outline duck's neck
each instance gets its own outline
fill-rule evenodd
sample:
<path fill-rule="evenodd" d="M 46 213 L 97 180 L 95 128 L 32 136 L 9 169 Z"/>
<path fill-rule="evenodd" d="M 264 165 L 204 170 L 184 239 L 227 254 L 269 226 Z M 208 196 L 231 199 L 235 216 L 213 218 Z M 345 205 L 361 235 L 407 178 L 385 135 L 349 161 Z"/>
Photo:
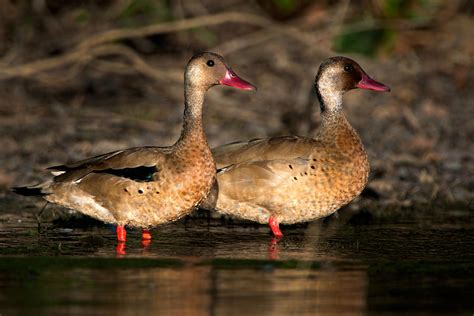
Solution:
<path fill-rule="evenodd" d="M 321 78 L 320 79 L 318 75 L 318 81 L 315 88 L 320 105 L 320 109 L 322 114 L 326 112 L 342 111 L 342 99 L 343 93 L 339 92 L 333 91 L 334 88 L 328 83 L 330 81 L 325 78 Z"/>
<path fill-rule="evenodd" d="M 348 137 L 359 139 L 358 135 L 347 120 L 342 109 L 342 93 L 337 93 L 322 85 L 318 85 L 316 88 L 318 98 L 320 103 L 321 115 L 321 125 L 317 133 L 316 138 L 319 138 L 325 141 L 337 141 L 338 137 L 344 135 L 344 137 Z"/>
<path fill-rule="evenodd" d="M 321 125 L 315 136 L 316 139 L 326 144 L 343 155 L 350 157 L 351 161 L 357 161 L 368 170 L 368 165 L 367 154 L 360 138 L 358 134 L 345 117 L 342 110 L 332 111 L 327 110 L 322 112 L 321 116 L 322 118 Z"/>
<path fill-rule="evenodd" d="M 315 136 L 316 139 L 324 143 L 332 149 L 337 151 L 343 157 L 347 157 L 350 162 L 358 166 L 355 170 L 359 173 L 357 177 L 363 177 L 361 191 L 367 180 L 369 169 L 368 157 L 362 142 L 358 134 L 348 121 L 345 116 L 342 109 L 342 93 L 338 94 L 335 93 L 323 94 L 318 91 L 318 96 L 321 106 L 321 125 Z"/>
<path fill-rule="evenodd" d="M 185 105 L 183 127 L 179 140 L 175 145 L 180 148 L 189 146 L 193 147 L 200 146 L 208 147 L 207 141 L 204 133 L 202 119 L 202 112 L 206 90 L 201 88 L 190 86 L 186 86 L 185 91 Z"/>

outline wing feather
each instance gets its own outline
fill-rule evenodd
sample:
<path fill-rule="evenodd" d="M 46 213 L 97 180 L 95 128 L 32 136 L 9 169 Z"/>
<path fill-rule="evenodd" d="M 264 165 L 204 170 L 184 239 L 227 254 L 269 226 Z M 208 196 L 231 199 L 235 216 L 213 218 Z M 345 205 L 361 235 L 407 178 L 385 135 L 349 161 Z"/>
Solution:
<path fill-rule="evenodd" d="M 144 171 L 151 172 L 156 172 L 161 169 L 160 165 L 164 160 L 167 152 L 169 152 L 168 148 L 149 146 L 151 147 L 137 147 L 124 150 L 115 151 L 94 157 L 69 164 L 50 167 L 47 169 L 58 175 L 54 179 L 55 182 L 77 181 L 89 174 L 94 172 L 101 173 L 109 173 L 119 177 L 127 177 L 131 179 L 145 180 L 149 178 L 149 174 L 144 174 Z M 124 172 L 119 172 L 115 170 L 121 170 Z"/>
<path fill-rule="evenodd" d="M 249 141 L 235 142 L 215 148 L 212 150 L 216 164 L 218 169 L 222 169 L 235 164 L 246 162 L 266 161 L 284 159 L 291 159 L 301 157 L 308 157 L 317 145 L 318 141 L 310 138 L 295 136 L 283 136 L 264 139 L 254 139 Z"/>
<path fill-rule="evenodd" d="M 272 190 L 272 188 L 276 188 L 289 181 L 296 174 L 305 170 L 308 165 L 308 159 L 297 157 L 299 158 L 244 162 L 239 164 L 232 165 L 218 173 L 219 193 L 226 195 L 226 197 L 240 201 L 244 201 L 263 200 L 267 199 L 268 195 Z"/>

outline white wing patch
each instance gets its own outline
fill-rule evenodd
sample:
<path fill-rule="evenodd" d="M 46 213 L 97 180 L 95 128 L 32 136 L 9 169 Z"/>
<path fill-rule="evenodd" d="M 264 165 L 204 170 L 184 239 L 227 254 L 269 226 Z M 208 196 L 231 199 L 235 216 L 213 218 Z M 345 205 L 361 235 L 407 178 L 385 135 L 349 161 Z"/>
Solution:
<path fill-rule="evenodd" d="M 53 176 L 58 176 L 65 173 L 65 171 L 60 171 L 52 170 L 54 171 L 50 171 Z"/>
<path fill-rule="evenodd" d="M 93 210 L 91 216 L 97 217 L 104 221 L 113 222 L 115 221 L 110 211 L 105 208 L 94 200 L 92 196 L 80 195 L 81 196 L 71 195 L 71 199 L 73 203 L 79 205 L 78 209 L 85 210 L 89 209 Z M 94 212 L 95 210 L 95 214 L 93 214 Z"/>

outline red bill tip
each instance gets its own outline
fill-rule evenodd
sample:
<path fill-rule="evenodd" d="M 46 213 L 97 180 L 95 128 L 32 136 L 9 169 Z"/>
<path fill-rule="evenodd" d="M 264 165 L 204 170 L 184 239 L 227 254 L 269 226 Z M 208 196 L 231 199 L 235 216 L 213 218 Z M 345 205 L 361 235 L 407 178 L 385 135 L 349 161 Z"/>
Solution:
<path fill-rule="evenodd" d="M 232 70 L 228 69 L 224 78 L 220 80 L 220 84 L 229 86 L 244 90 L 256 90 L 256 87 L 244 80 L 237 76 Z"/>

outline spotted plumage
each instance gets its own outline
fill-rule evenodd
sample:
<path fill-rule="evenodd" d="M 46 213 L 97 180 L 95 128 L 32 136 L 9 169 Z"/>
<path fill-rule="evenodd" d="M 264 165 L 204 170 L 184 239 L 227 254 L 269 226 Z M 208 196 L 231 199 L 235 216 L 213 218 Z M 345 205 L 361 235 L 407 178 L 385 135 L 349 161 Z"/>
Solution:
<path fill-rule="evenodd" d="M 215 180 L 216 167 L 204 133 L 202 122 L 202 109 L 206 91 L 213 86 L 222 84 L 248 90 L 255 89 L 252 85 L 236 76 L 220 55 L 209 53 L 203 53 L 193 57 L 188 63 L 185 74 L 185 107 L 182 133 L 177 142 L 169 147 L 139 147 L 116 151 L 73 163 L 49 168 L 55 177 L 39 186 L 14 188 L 17 193 L 25 195 L 42 195 L 46 200 L 75 210 L 105 222 L 121 226 L 126 225 L 145 228 L 176 220 L 190 212 L 202 200 L 206 197 Z"/>
<path fill-rule="evenodd" d="M 217 183 L 208 198 L 202 204 L 204 208 L 215 208 L 218 212 L 262 223 L 269 223 L 276 237 L 282 236 L 277 223 L 289 224 L 313 220 L 329 215 L 358 196 L 367 183 L 369 168 L 367 154 L 359 137 L 342 112 L 342 96 L 346 91 L 356 88 L 389 91 L 388 87 L 371 79 L 356 62 L 344 57 L 334 57 L 323 62 L 316 77 L 316 90 L 321 106 L 322 123 L 314 138 L 293 136 L 277 137 L 233 143 L 216 148 L 212 151 L 218 168 Z"/>

